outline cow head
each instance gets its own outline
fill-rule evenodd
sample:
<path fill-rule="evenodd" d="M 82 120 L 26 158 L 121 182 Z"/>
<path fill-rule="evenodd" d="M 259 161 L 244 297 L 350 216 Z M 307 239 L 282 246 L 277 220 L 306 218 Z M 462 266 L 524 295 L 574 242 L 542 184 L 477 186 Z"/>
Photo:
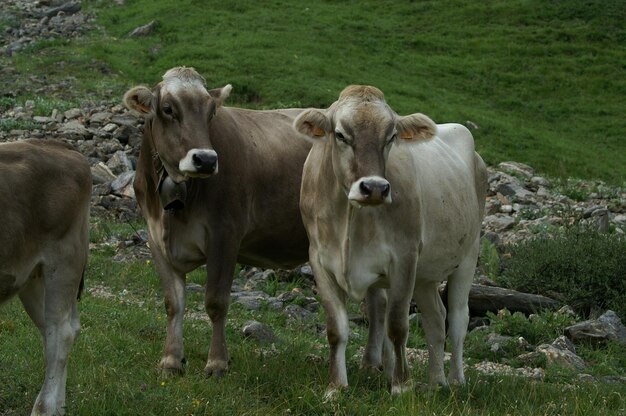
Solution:
<path fill-rule="evenodd" d="M 145 118 L 150 128 L 154 148 L 167 173 L 175 183 L 179 183 L 191 177 L 208 177 L 218 172 L 218 155 L 212 147 L 209 135 L 209 125 L 218 108 L 222 105 L 232 89 L 230 84 L 218 89 L 206 90 L 205 79 L 192 68 L 178 67 L 169 70 L 163 75 L 163 80 L 152 90 L 143 86 L 138 86 L 131 89 L 124 95 L 124 104 L 133 112 Z"/>
<path fill-rule="evenodd" d="M 314 142 L 326 141 L 326 146 L 330 146 L 331 162 L 335 176 L 346 193 L 351 203 L 357 206 L 391 203 L 391 185 L 385 177 L 387 159 L 393 143 L 427 140 L 436 135 L 436 125 L 431 119 L 420 113 L 399 117 L 385 102 L 383 93 L 375 87 L 354 85 L 344 89 L 340 95 L 339 99 L 326 110 L 310 109 L 303 112 L 294 121 L 294 128 Z"/>

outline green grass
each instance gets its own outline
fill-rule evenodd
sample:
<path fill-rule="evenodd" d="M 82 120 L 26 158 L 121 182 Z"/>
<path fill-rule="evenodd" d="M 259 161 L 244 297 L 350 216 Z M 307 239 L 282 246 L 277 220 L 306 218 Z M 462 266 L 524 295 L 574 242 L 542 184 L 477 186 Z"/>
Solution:
<path fill-rule="evenodd" d="M 168 415 L 173 414 L 196 415 L 381 415 L 431 414 L 474 415 L 622 415 L 626 410 L 626 385 L 577 381 L 575 373 L 561 369 L 546 369 L 546 378 L 541 382 L 505 376 L 485 376 L 469 368 L 467 386 L 446 391 L 421 387 L 400 397 L 392 397 L 384 377 L 360 370 L 357 350 L 365 344 L 367 327 L 354 324 L 346 356 L 350 387 L 334 402 L 322 402 L 328 376 L 328 348 L 325 336 L 317 331 L 314 322 L 293 321 L 270 307 L 253 312 L 235 303 L 230 308 L 227 333 L 232 361 L 230 372 L 222 379 L 206 378 L 203 373 L 211 329 L 204 317 L 202 293 L 188 293 L 187 314 L 184 325 L 187 364 L 185 376 L 162 379 L 156 369 L 165 336 L 165 311 L 154 266 L 145 260 L 113 261 L 111 241 L 128 239 L 141 224 L 117 224 L 100 221 L 92 225 L 92 249 L 86 276 L 86 290 L 80 303 L 82 330 L 70 356 L 67 391 L 68 415 Z M 42 382 L 43 361 L 39 334 L 15 298 L 0 309 L 0 415 L 28 414 Z M 540 343 L 554 338 L 565 321 L 553 313 L 546 313 L 531 322 L 517 315 L 493 317 L 494 327 L 507 333 L 529 333 Z M 579 353 L 589 365 L 586 371 L 595 376 L 624 376 L 626 369 L 624 347 L 612 343 L 601 347 L 579 345 Z M 279 340 L 275 345 L 259 344 L 242 336 L 240 329 L 251 318 L 272 326 Z M 469 334 L 466 346 L 466 360 L 471 365 L 487 358 L 508 362 L 513 356 L 496 357 L 485 349 L 484 332 Z M 300 285 L 307 296 L 313 295 L 303 281 L 272 278 L 265 289 L 279 294 Z M 408 347 L 424 348 L 425 342 L 422 330 L 412 326 Z M 426 365 L 411 362 L 413 378 L 419 383 L 427 382 Z M 189 281 L 204 283 L 202 269 L 190 274 Z M 95 296 L 94 288 L 105 288 L 109 297 Z M 323 317 L 320 312 L 316 323 L 323 323 Z M 510 347 L 511 355 L 522 352 Z"/>
<path fill-rule="evenodd" d="M 558 178 L 595 178 L 621 185 L 626 179 L 626 120 L 623 115 L 626 86 L 623 63 L 626 59 L 626 8 L 621 0 L 550 2 L 535 0 L 499 0 L 488 2 L 431 1 L 386 3 L 372 0 L 357 2 L 300 1 L 240 2 L 149 0 L 129 0 L 121 7 L 102 0 L 84 0 L 83 7 L 96 15 L 102 28 L 81 41 L 58 40 L 39 45 L 13 58 L 22 73 L 45 73 L 48 79 L 63 78 L 71 73 L 82 100 L 103 97 L 119 102 L 124 90 L 135 84 L 155 84 L 169 67 L 181 65 L 194 66 L 206 77 L 210 87 L 233 83 L 234 89 L 230 104 L 259 108 L 298 106 L 328 107 L 348 83 L 368 83 L 385 91 L 388 102 L 401 114 L 423 111 L 438 122 L 464 122 L 469 119 L 481 127 L 474 131 L 478 149 L 490 165 L 507 159 L 528 163 L 541 173 Z M 159 21 L 158 29 L 146 38 L 127 38 L 129 31 L 154 19 Z M 76 91 L 59 91 L 60 96 Z"/>

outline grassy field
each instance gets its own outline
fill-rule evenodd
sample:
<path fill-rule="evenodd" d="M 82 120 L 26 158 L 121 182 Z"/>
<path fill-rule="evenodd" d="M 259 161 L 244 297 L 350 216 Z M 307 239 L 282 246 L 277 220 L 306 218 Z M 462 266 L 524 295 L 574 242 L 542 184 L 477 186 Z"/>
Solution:
<path fill-rule="evenodd" d="M 328 378 L 328 349 L 325 335 L 318 328 L 323 322 L 321 311 L 312 321 L 291 320 L 283 312 L 267 306 L 256 312 L 237 304 L 231 305 L 227 330 L 232 361 L 230 371 L 223 379 L 205 378 L 203 371 L 211 330 L 202 306 L 202 293 L 189 292 L 185 323 L 186 373 L 183 377 L 161 379 L 156 369 L 165 336 L 165 312 L 156 273 L 152 265 L 144 260 L 112 261 L 113 254 L 126 252 L 108 244 L 112 237 L 120 241 L 128 240 L 135 229 L 127 224 L 111 224 L 96 221 L 92 229 L 92 248 L 86 280 L 88 289 L 80 303 L 82 330 L 70 357 L 67 393 L 68 415 L 404 415 L 412 414 L 425 415 L 624 415 L 626 411 L 626 385 L 578 380 L 576 373 L 562 368 L 548 368 L 542 381 L 511 377 L 482 375 L 470 366 L 486 359 L 515 364 L 515 356 L 523 351 L 511 344 L 504 356 L 492 353 L 485 341 L 486 331 L 470 333 L 466 342 L 467 386 L 446 391 L 426 389 L 427 365 L 411 360 L 412 374 L 419 387 L 414 392 L 393 398 L 383 377 L 360 370 L 358 352 L 365 344 L 367 327 L 353 324 L 347 357 L 350 387 L 334 402 L 325 403 L 322 399 Z M 0 310 L 0 415 L 7 416 L 28 414 L 43 379 L 43 361 L 39 334 L 15 298 Z M 569 318 L 545 314 L 545 320 L 528 321 L 518 316 L 495 319 L 493 328 L 509 333 L 524 334 L 530 342 L 551 342 Z M 596 377 L 626 375 L 626 354 L 623 347 L 610 344 L 601 348 L 579 345 L 577 352 L 588 363 L 585 372 Z M 270 325 L 279 339 L 275 344 L 260 344 L 242 336 L 241 327 L 251 318 Z M 268 282 L 264 290 L 278 294 L 298 285 L 307 296 L 312 296 L 310 285 L 289 282 Z M 425 349 L 425 340 L 419 327 L 412 326 L 408 347 Z M 189 276 L 189 281 L 202 284 L 205 274 L 200 269 Z"/>
<path fill-rule="evenodd" d="M 572 177 L 603 180 L 620 185 L 626 181 L 626 118 L 623 111 L 626 100 L 626 79 L 623 65 L 626 60 L 626 5 L 621 0 L 550 2 L 535 0 L 496 0 L 488 2 L 430 1 L 408 2 L 251 1 L 227 2 L 190 0 L 129 0 L 122 7 L 103 0 L 83 0 L 84 10 L 96 15 L 101 29 L 78 41 L 59 40 L 41 43 L 12 58 L 22 74 L 45 74 L 49 80 L 72 78 L 73 88 L 57 92 L 67 98 L 83 100 L 106 98 L 118 102 L 125 89 L 137 83 L 153 85 L 168 68 L 180 65 L 194 66 L 206 77 L 210 87 L 233 83 L 234 89 L 230 104 L 258 108 L 297 106 L 327 107 L 347 84 L 368 83 L 382 88 L 391 106 L 402 114 L 422 111 L 438 122 L 465 122 L 469 120 L 480 127 L 474 131 L 479 151 L 489 164 L 509 159 L 528 163 L 540 172 L 555 178 Z M 157 30 L 148 37 L 128 38 L 129 31 L 154 19 L 159 23 Z"/>

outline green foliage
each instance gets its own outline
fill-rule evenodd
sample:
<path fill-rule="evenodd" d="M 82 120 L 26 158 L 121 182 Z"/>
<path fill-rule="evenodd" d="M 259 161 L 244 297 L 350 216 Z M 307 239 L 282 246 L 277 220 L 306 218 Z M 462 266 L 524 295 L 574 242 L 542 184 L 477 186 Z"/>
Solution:
<path fill-rule="evenodd" d="M 512 289 L 555 297 L 567 303 L 584 316 L 589 316 L 590 313 L 610 309 L 614 310 L 622 320 L 626 319 L 626 243 L 626 237 L 618 234 L 603 234 L 588 227 L 571 227 L 562 232 L 552 236 L 542 235 L 510 247 L 510 256 L 504 263 L 504 271 L 500 281 Z"/>
<path fill-rule="evenodd" d="M 330 2 L 319 0 L 304 2 L 229 2 L 186 0 L 132 0 L 120 6 L 104 0 L 84 0 L 83 9 L 96 16 L 101 27 L 85 39 L 48 42 L 12 57 L 20 73 L 43 74 L 52 82 L 66 78 L 70 67 L 73 78 L 72 87 L 54 93 L 60 95 L 75 94 L 77 99 L 108 98 L 119 102 L 124 91 L 134 84 L 155 84 L 171 66 L 185 65 L 197 67 L 212 87 L 232 83 L 234 88 L 229 104 L 259 108 L 282 107 L 286 105 L 327 107 L 349 83 L 366 83 L 381 87 L 393 108 L 401 114 L 424 112 L 440 122 L 471 120 L 480 127 L 474 131 L 478 151 L 490 165 L 507 159 L 524 162 L 553 177 L 600 178 L 618 185 L 625 181 L 626 127 L 622 109 L 626 82 L 620 62 L 626 61 L 625 32 L 626 9 L 619 0 L 552 2 L 522 0 L 461 3 L 451 0 L 436 2 Z M 156 18 L 160 25 L 147 37 L 128 38 L 131 30 Z M 14 83 L 28 85 L 19 77 Z"/>
<path fill-rule="evenodd" d="M 490 278 L 494 280 L 498 277 L 500 273 L 501 263 L 500 257 L 495 244 L 484 237 L 481 241 L 481 245 L 479 259 L 479 265 L 485 274 Z"/>
<path fill-rule="evenodd" d="M 545 311 L 528 317 L 519 312 L 511 313 L 505 310 L 498 314 L 488 312 L 487 314 L 491 322 L 490 326 L 495 332 L 503 335 L 524 337 L 530 344 L 535 345 L 543 343 L 551 343 L 559 336 L 563 335 L 565 327 L 573 325 L 576 321 L 573 317 L 553 311 Z"/>

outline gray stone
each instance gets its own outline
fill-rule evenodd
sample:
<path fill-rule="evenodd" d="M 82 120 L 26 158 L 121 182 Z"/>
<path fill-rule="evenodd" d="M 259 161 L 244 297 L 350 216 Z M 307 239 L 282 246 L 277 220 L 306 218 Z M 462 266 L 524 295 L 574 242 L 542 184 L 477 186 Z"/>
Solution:
<path fill-rule="evenodd" d="M 285 306 L 284 312 L 289 318 L 294 319 L 298 321 L 311 321 L 315 315 L 314 313 L 306 309 L 301 306 L 293 304 Z"/>
<path fill-rule="evenodd" d="M 91 167 L 92 178 L 93 184 L 101 184 L 110 182 L 116 179 L 115 175 L 104 163 L 100 162 L 99 163 Z"/>
<path fill-rule="evenodd" d="M 125 172 L 133 170 L 133 166 L 132 163 L 125 152 L 121 150 L 118 150 L 110 157 L 106 164 L 109 168 L 114 174 L 118 175 Z"/>
<path fill-rule="evenodd" d="M 127 37 L 137 37 L 150 35 L 158 25 L 158 23 L 155 19 L 147 24 L 136 28 L 129 33 Z"/>
<path fill-rule="evenodd" d="M 538 185 L 541 187 L 550 187 L 550 183 L 546 178 L 539 176 L 533 176 L 530 180 L 531 183 L 537 185 Z"/>
<path fill-rule="evenodd" d="M 609 340 L 616 341 L 622 345 L 626 345 L 626 328 L 622 323 L 620 319 L 614 312 L 609 310 L 596 320 L 589 320 L 581 322 L 566 328 L 564 333 L 574 342 L 584 341 L 603 342 Z"/>
<path fill-rule="evenodd" d="M 61 5 L 50 10 L 45 14 L 48 17 L 52 17 L 57 16 L 61 11 L 65 15 L 69 15 L 77 13 L 81 10 L 81 4 L 78 2 L 70 2 Z"/>
<path fill-rule="evenodd" d="M 92 124 L 104 124 L 108 121 L 110 120 L 113 115 L 112 113 L 107 111 L 102 111 L 104 112 L 97 112 L 93 114 L 89 117 L 89 123 Z"/>
<path fill-rule="evenodd" d="M 64 115 L 66 119 L 71 120 L 79 117 L 83 114 L 81 109 L 77 108 L 72 108 L 74 109 L 70 109 L 64 112 Z"/>
<path fill-rule="evenodd" d="M 517 183 L 512 182 L 510 183 L 503 183 L 497 186 L 496 190 L 503 195 L 508 197 L 513 198 L 520 200 L 525 200 L 533 195 L 530 191 L 526 190 L 524 187 Z"/>
<path fill-rule="evenodd" d="M 508 162 L 503 162 L 498 165 L 500 169 L 517 174 L 529 179 L 534 176 L 534 169 L 528 165 L 518 162 L 506 161 Z"/>
<path fill-rule="evenodd" d="M 126 171 L 119 175 L 111 184 L 111 192 L 118 196 L 131 198 L 135 199 L 135 195 L 133 187 L 133 180 L 135 175 L 135 171 Z"/>
<path fill-rule="evenodd" d="M 244 324 L 241 331 L 244 337 L 253 339 L 261 343 L 274 343 L 278 341 L 278 339 L 275 334 L 271 327 L 260 322 L 252 320 L 254 321 L 249 321 Z"/>
<path fill-rule="evenodd" d="M 501 215 L 498 214 L 494 215 L 490 215 L 484 218 L 484 222 L 488 227 L 496 232 L 506 231 L 514 227 L 516 223 L 515 218 L 507 215 Z"/>

